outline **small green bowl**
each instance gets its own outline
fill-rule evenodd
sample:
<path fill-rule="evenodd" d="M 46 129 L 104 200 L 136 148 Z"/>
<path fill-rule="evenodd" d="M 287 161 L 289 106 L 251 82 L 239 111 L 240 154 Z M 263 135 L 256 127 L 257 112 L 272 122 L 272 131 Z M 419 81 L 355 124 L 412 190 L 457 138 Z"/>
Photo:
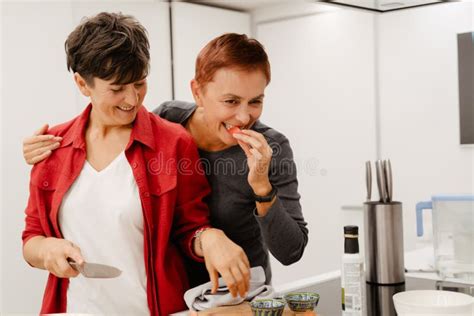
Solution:
<path fill-rule="evenodd" d="M 320 297 L 319 294 L 312 292 L 292 292 L 284 296 L 285 299 L 290 309 L 295 312 L 300 312 L 313 311 L 317 305 Z"/>
<path fill-rule="evenodd" d="M 281 316 L 284 310 L 285 304 L 283 301 L 275 299 L 258 299 L 250 302 L 251 309 L 254 316 Z"/>

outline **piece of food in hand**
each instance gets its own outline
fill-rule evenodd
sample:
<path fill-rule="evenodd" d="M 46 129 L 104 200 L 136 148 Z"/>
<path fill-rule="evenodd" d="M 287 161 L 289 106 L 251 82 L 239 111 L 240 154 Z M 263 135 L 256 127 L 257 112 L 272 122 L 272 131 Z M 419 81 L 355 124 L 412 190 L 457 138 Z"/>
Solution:
<path fill-rule="evenodd" d="M 233 126 L 235 127 L 233 127 L 228 130 L 231 135 L 234 136 L 234 134 L 241 133 L 241 131 L 239 127 Z"/>

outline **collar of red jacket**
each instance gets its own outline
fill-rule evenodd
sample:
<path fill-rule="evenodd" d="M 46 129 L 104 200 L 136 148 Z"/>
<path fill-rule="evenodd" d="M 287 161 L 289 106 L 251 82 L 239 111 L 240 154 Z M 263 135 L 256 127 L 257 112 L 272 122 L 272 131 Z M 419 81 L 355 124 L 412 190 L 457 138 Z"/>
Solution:
<path fill-rule="evenodd" d="M 143 105 L 138 109 L 137 115 L 133 124 L 132 131 L 129 143 L 127 145 L 126 149 L 128 149 L 135 140 L 149 147 L 154 150 L 156 150 L 150 118 L 148 112 Z M 82 113 L 74 120 L 73 124 L 63 137 L 60 147 L 65 147 L 71 144 L 75 148 L 81 148 L 85 150 L 85 129 L 89 120 L 91 109 L 92 111 L 92 104 L 90 103 Z"/>

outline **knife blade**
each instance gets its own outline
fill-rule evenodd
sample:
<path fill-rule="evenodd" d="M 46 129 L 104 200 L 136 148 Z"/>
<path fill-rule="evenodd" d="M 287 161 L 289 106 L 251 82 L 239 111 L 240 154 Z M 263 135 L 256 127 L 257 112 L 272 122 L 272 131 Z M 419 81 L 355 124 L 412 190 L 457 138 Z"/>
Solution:
<path fill-rule="evenodd" d="M 69 258 L 68 263 L 77 271 L 81 273 L 84 277 L 91 278 L 114 278 L 120 276 L 122 272 L 121 270 L 113 266 L 95 263 L 84 262 L 83 264 L 78 264 L 73 260 Z"/>
<path fill-rule="evenodd" d="M 372 182 L 371 166 L 371 162 L 370 161 L 366 161 L 366 181 L 367 195 L 366 200 L 369 201 L 371 200 Z"/>

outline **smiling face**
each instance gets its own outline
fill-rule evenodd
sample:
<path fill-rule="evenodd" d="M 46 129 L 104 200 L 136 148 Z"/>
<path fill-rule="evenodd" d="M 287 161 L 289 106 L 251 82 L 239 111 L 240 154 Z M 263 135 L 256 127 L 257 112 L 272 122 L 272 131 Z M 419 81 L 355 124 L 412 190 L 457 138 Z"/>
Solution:
<path fill-rule="evenodd" d="M 92 105 L 91 119 L 105 126 L 122 126 L 131 124 L 134 121 L 139 109 L 142 105 L 147 92 L 147 83 L 145 78 L 141 80 L 127 84 L 115 84 L 113 80 L 105 80 L 93 77 L 93 84 L 89 84 L 76 72 L 75 80 L 82 94 L 90 98 Z"/>
<path fill-rule="evenodd" d="M 210 141 L 217 146 L 222 145 L 231 146 L 238 143 L 229 130 L 233 127 L 237 127 L 240 129 L 248 129 L 258 120 L 262 112 L 263 106 L 264 91 L 267 84 L 267 79 L 263 72 L 259 70 L 247 71 L 234 68 L 221 68 L 215 72 L 212 81 L 208 82 L 204 86 L 200 86 L 197 81 L 193 80 L 192 85 L 193 94 L 197 105 L 203 108 L 203 120 L 206 126 L 207 132 L 206 134 L 211 136 Z"/>

